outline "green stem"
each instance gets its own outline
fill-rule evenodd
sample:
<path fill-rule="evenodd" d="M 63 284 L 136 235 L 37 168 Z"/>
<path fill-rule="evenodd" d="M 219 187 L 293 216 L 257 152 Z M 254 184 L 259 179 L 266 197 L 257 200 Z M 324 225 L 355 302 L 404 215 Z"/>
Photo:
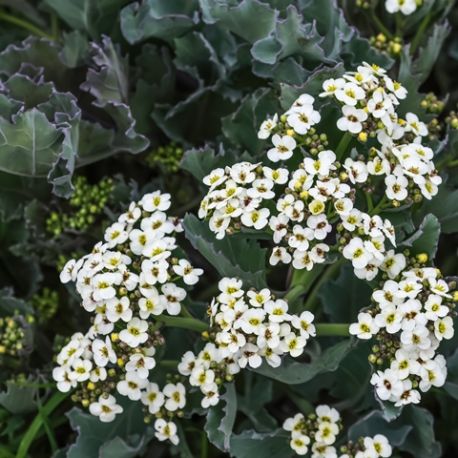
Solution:
<path fill-rule="evenodd" d="M 45 38 L 52 40 L 54 38 L 36 26 L 27 21 L 10 14 L 3 12 L 5 11 L 0 11 L 0 20 L 4 21 L 22 28 L 40 37 Z"/>
<path fill-rule="evenodd" d="M 208 442 L 207 437 L 205 432 L 203 431 L 201 435 L 201 458 L 207 458 L 208 456 Z"/>
<path fill-rule="evenodd" d="M 51 15 L 51 27 L 53 39 L 57 41 L 59 39 L 60 31 L 59 23 L 59 19 L 56 13 L 52 12 Z"/>
<path fill-rule="evenodd" d="M 365 193 L 367 208 L 368 206 L 368 213 L 370 214 L 373 210 L 374 206 L 373 204 L 372 197 L 369 192 L 367 192 Z"/>
<path fill-rule="evenodd" d="M 350 133 L 346 132 L 342 137 L 337 147 L 335 152 L 337 160 L 339 160 L 340 161 L 348 146 L 352 139 L 352 135 Z"/>
<path fill-rule="evenodd" d="M 394 38 L 393 37 L 392 33 L 390 32 L 380 20 L 373 9 L 371 9 L 370 12 L 370 16 L 373 21 L 379 30 L 381 32 L 387 37 L 390 39 Z"/>
<path fill-rule="evenodd" d="M 457 167 L 458 165 L 458 159 L 456 159 L 445 163 L 445 166 L 449 168 Z"/>
<path fill-rule="evenodd" d="M 193 316 L 186 307 L 182 305 L 181 308 L 181 313 L 183 317 L 191 318 L 195 318 Z"/>
<path fill-rule="evenodd" d="M 6 446 L 0 445 L 0 456 L 3 458 L 15 458 L 15 455 L 11 452 L 10 452 Z"/>
<path fill-rule="evenodd" d="M 161 360 L 159 363 L 160 366 L 165 368 L 172 369 L 176 369 L 179 363 L 179 361 L 177 360 Z"/>
<path fill-rule="evenodd" d="M 335 273 L 340 268 L 343 261 L 344 260 L 340 259 L 333 264 L 329 265 L 325 271 L 321 276 L 316 284 L 315 284 L 302 309 L 307 310 L 313 311 L 316 307 L 318 301 L 317 296 L 320 289 L 322 285 L 330 279 Z"/>
<path fill-rule="evenodd" d="M 387 198 L 385 194 L 384 194 L 380 201 L 377 204 L 373 209 L 372 207 L 372 211 L 368 212 L 372 215 L 374 215 L 380 213 L 380 210 L 382 210 L 384 206 L 384 205 L 387 201 Z"/>
<path fill-rule="evenodd" d="M 289 289 L 283 298 L 288 302 L 291 307 L 294 303 L 300 296 L 305 295 L 309 291 L 316 279 L 320 276 L 324 269 L 324 265 L 319 266 L 315 266 L 311 271 L 303 270 L 294 270 L 292 275 L 291 284 Z"/>
<path fill-rule="evenodd" d="M 56 392 L 47 402 L 35 418 L 31 424 L 20 442 L 16 457 L 17 458 L 25 458 L 30 447 L 34 441 L 35 437 L 42 427 L 44 422 L 44 418 L 47 418 L 66 398 L 69 394 L 58 392 Z"/>
<path fill-rule="evenodd" d="M 428 13 L 423 19 L 411 43 L 411 44 L 410 52 L 413 56 L 420 43 L 424 33 L 429 23 L 430 19 L 430 15 Z"/>
<path fill-rule="evenodd" d="M 309 414 L 313 412 L 314 410 L 313 406 L 310 402 L 294 392 L 291 388 L 287 388 L 286 391 L 289 397 L 304 414 Z"/>
<path fill-rule="evenodd" d="M 195 318 L 183 317 L 163 315 L 157 316 L 157 321 L 162 322 L 165 326 L 181 328 L 187 329 L 195 331 L 202 332 L 208 329 L 208 324 L 202 321 Z"/>
<path fill-rule="evenodd" d="M 343 323 L 318 323 L 315 325 L 318 336 L 349 336 L 349 324 Z"/>

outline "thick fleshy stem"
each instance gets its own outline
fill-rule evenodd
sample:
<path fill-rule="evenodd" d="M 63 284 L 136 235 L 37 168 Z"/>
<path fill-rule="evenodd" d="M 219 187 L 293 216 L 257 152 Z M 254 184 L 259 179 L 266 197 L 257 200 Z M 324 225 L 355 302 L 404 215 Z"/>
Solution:
<path fill-rule="evenodd" d="M 349 323 L 318 323 L 314 326 L 316 327 L 317 336 L 350 336 L 349 329 Z"/>

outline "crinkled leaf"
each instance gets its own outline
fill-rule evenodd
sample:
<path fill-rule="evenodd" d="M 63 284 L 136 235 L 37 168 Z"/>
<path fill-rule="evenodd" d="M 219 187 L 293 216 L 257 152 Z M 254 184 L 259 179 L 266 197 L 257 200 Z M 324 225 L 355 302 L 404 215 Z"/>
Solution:
<path fill-rule="evenodd" d="M 151 432 L 144 422 L 141 406 L 137 403 L 122 398 L 119 402 L 124 407 L 124 412 L 116 417 L 114 421 L 110 423 L 103 423 L 96 417 L 75 407 L 66 414 L 70 421 L 70 425 L 78 434 L 75 443 L 71 445 L 67 453 L 67 458 L 85 458 L 95 456 L 105 457 L 128 458 L 135 456 L 135 450 L 142 450 L 151 436 Z"/>
<path fill-rule="evenodd" d="M 336 370 L 341 362 L 353 346 L 354 342 L 350 339 L 347 339 L 328 348 L 321 354 L 308 363 L 302 362 L 298 362 L 291 358 L 285 358 L 280 367 L 274 368 L 265 363 L 260 368 L 252 370 L 255 372 L 286 384 L 301 384 L 313 379 L 317 375 L 326 372 L 331 372 Z"/>
<path fill-rule="evenodd" d="M 323 310 L 328 314 L 331 322 L 354 322 L 360 309 L 367 306 L 370 302 L 370 298 L 372 290 L 367 283 L 355 277 L 352 266 L 346 265 L 341 268 L 337 278 L 328 282 L 321 287 L 319 291 L 319 297 L 323 306 Z"/>
<path fill-rule="evenodd" d="M 441 454 L 441 447 L 439 443 L 435 441 L 433 425 L 434 419 L 430 412 L 423 408 L 415 406 L 407 406 L 403 411 L 402 415 L 393 422 L 389 422 L 384 419 L 380 411 L 373 411 L 353 425 L 349 430 L 349 435 L 350 439 L 355 440 L 361 436 L 367 435 L 384 434 L 393 446 L 410 453 L 417 458 L 438 458 Z"/>
<path fill-rule="evenodd" d="M 199 220 L 196 216 L 189 214 L 184 218 L 183 224 L 185 231 L 186 238 L 190 241 L 194 248 L 200 252 L 213 266 L 221 276 L 237 277 L 243 279 L 245 285 L 249 287 L 262 288 L 266 286 L 266 249 L 262 249 L 256 241 L 236 236 L 227 236 L 221 240 L 217 240 L 214 233 L 212 233 L 208 226 L 208 222 Z M 243 257 L 239 256 L 241 252 L 245 255 Z"/>
<path fill-rule="evenodd" d="M 8 381 L 6 384 L 6 390 L 0 392 L 0 405 L 13 414 L 19 414 L 23 415 L 36 410 L 37 408 L 36 399 L 38 388 L 33 386 L 33 381 L 30 381 L 28 386 L 23 386 L 13 381 Z M 0 297 L 0 308 L 2 300 Z"/>
<path fill-rule="evenodd" d="M 200 0 L 200 5 L 203 12 L 204 21 L 211 23 L 218 22 L 233 33 L 251 43 L 267 36 L 274 30 L 278 15 L 278 11 L 271 8 L 268 4 L 255 0 L 243 0 L 233 7 L 233 3 L 227 0 Z M 252 18 L 256 18 L 255 22 Z"/>
<path fill-rule="evenodd" d="M 0 118 L 0 170 L 15 174 L 29 176 L 46 176 L 52 166 L 60 153 L 62 134 L 47 120 L 46 116 L 35 108 L 34 108 L 23 113 L 19 113 L 13 122 Z"/>
<path fill-rule="evenodd" d="M 447 186 L 447 184 L 443 184 L 439 189 L 438 194 L 431 200 L 424 202 L 419 211 L 420 215 L 432 214 L 437 218 L 440 223 L 441 231 L 446 234 L 458 232 L 458 190 L 454 190 Z"/>
<path fill-rule="evenodd" d="M 412 97 L 416 90 L 426 79 L 429 75 L 437 59 L 443 43 L 450 32 L 450 24 L 445 20 L 444 22 L 434 24 L 431 35 L 427 39 L 426 44 L 418 50 L 418 56 L 413 59 L 410 53 L 410 46 L 404 46 L 401 56 L 401 62 L 399 72 L 399 79 L 411 92 L 410 97 Z M 403 104 L 409 103 L 407 99 Z"/>
<path fill-rule="evenodd" d="M 166 40 L 170 40 L 183 34 L 194 27 L 196 20 L 195 14 L 196 2 L 184 0 L 175 0 L 172 2 L 168 0 L 143 0 L 140 4 L 132 3 L 125 7 L 121 13 L 121 29 L 124 36 L 129 43 L 133 44 L 148 38 L 160 38 Z"/>
<path fill-rule="evenodd" d="M 237 411 L 237 397 L 234 383 L 230 383 L 225 385 L 226 392 L 221 397 L 220 403 L 215 407 L 211 407 L 208 411 L 206 423 L 204 428 L 211 443 L 213 444 L 221 450 L 225 451 L 229 450 L 231 438 Z M 223 402 L 226 406 L 222 406 Z"/>
<path fill-rule="evenodd" d="M 81 86 L 82 89 L 92 94 L 96 99 L 99 104 L 110 102 L 126 102 L 128 98 L 128 66 L 127 57 L 122 56 L 109 37 L 103 35 L 101 44 L 91 43 L 91 50 L 93 65 L 88 71 L 86 80 Z"/>
<path fill-rule="evenodd" d="M 417 231 L 408 238 L 402 242 L 401 246 L 409 248 L 413 254 L 425 253 L 429 255 L 429 259 L 433 259 L 437 250 L 441 229 L 441 225 L 437 217 L 432 214 L 428 214 L 424 218 Z"/>
<path fill-rule="evenodd" d="M 284 458 L 291 457 L 296 455 L 289 445 L 289 441 L 288 432 L 278 429 L 267 433 L 261 433 L 251 430 L 244 431 L 240 434 L 231 436 L 230 452 L 231 456 L 235 458 L 270 457 L 268 458 Z"/>

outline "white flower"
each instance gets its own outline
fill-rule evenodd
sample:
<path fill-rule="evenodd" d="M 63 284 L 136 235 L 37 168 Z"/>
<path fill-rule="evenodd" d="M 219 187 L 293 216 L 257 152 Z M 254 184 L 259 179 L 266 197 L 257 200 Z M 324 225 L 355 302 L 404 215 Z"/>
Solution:
<path fill-rule="evenodd" d="M 301 135 L 306 134 L 311 127 L 321 121 L 321 117 L 319 112 L 314 110 L 312 105 L 303 105 L 303 106 L 293 109 L 287 117 L 287 122 L 293 129 L 297 133 Z"/>
<path fill-rule="evenodd" d="M 204 395 L 203 399 L 201 401 L 201 406 L 205 409 L 207 409 L 212 406 L 216 405 L 219 401 L 219 396 L 218 387 L 215 382 L 210 384 L 202 386 L 202 392 Z"/>
<path fill-rule="evenodd" d="M 241 350 L 241 355 L 238 360 L 238 364 L 241 368 L 245 368 L 247 366 L 254 368 L 258 368 L 262 363 L 262 359 L 258 352 L 259 348 L 255 345 L 248 342 Z"/>
<path fill-rule="evenodd" d="M 337 92 L 336 91 L 343 87 L 346 83 L 346 81 L 342 78 L 339 78 L 335 79 L 328 79 L 324 81 L 322 87 L 324 92 L 320 93 L 320 97 L 324 97 L 328 96 L 333 95 Z"/>
<path fill-rule="evenodd" d="M 140 353 L 137 353 L 130 355 L 129 360 L 125 366 L 126 372 L 135 372 L 139 377 L 143 379 L 147 379 L 149 375 L 149 371 L 156 366 L 156 362 L 153 357 L 144 355 Z M 154 347 L 150 347 L 154 350 L 155 352 Z"/>
<path fill-rule="evenodd" d="M 438 340 L 446 339 L 447 340 L 452 338 L 454 334 L 453 319 L 449 316 L 448 316 L 438 320 L 434 323 L 434 334 Z"/>
<path fill-rule="evenodd" d="M 344 163 L 344 167 L 348 173 L 350 181 L 354 184 L 357 183 L 364 183 L 367 181 L 368 175 L 367 167 L 365 163 L 361 161 L 355 161 L 351 158 L 347 158 Z"/>
<path fill-rule="evenodd" d="M 342 102 L 345 106 L 349 106 L 354 107 L 359 100 L 363 100 L 366 95 L 364 90 L 356 84 L 352 82 L 346 82 L 343 86 L 335 91 L 335 95 L 336 99 Z"/>
<path fill-rule="evenodd" d="M 312 269 L 314 264 L 312 260 L 308 251 L 295 250 L 293 254 L 293 260 L 292 264 L 295 269 L 300 270 L 305 268 L 308 272 Z"/>
<path fill-rule="evenodd" d="M 123 329 L 119 334 L 119 339 L 128 345 L 133 348 L 137 347 L 148 340 L 148 336 L 147 332 L 148 328 L 148 324 L 147 322 L 136 317 L 135 317 L 127 323 L 126 329 Z"/>
<path fill-rule="evenodd" d="M 304 420 L 306 419 L 302 413 L 297 413 L 294 417 L 288 418 L 285 420 L 282 427 L 287 431 L 296 431 L 300 429 L 303 424 L 305 424 Z"/>
<path fill-rule="evenodd" d="M 189 381 L 192 386 L 201 386 L 211 384 L 215 381 L 215 374 L 213 370 L 206 368 L 202 366 L 196 366 L 192 371 L 189 378 Z"/>
<path fill-rule="evenodd" d="M 285 264 L 289 264 L 290 263 L 292 259 L 291 255 L 287 252 L 286 248 L 282 247 L 275 247 L 273 250 L 271 255 L 269 259 L 269 263 L 274 266 L 278 264 L 280 262 Z"/>
<path fill-rule="evenodd" d="M 70 369 L 65 366 L 59 366 L 54 368 L 52 373 L 53 379 L 57 382 L 57 386 L 58 390 L 65 393 L 69 391 L 77 385 L 77 381 L 70 378 Z"/>
<path fill-rule="evenodd" d="M 225 170 L 222 168 L 218 168 L 213 170 L 210 174 L 206 175 L 203 179 L 203 183 L 208 186 L 209 186 L 211 192 L 211 190 L 212 190 L 221 184 L 227 179 L 227 175 L 225 174 Z"/>
<path fill-rule="evenodd" d="M 332 227 L 323 213 L 319 215 L 312 215 L 307 218 L 307 226 L 313 230 L 313 234 L 315 239 L 320 240 L 324 240 L 327 236 L 330 231 L 331 233 Z"/>
<path fill-rule="evenodd" d="M 147 405 L 148 411 L 152 414 L 156 414 L 160 409 L 163 406 L 165 398 L 163 394 L 156 383 L 148 383 L 145 390 L 141 396 L 141 401 L 146 407 Z"/>
<path fill-rule="evenodd" d="M 264 309 L 257 308 L 255 309 L 249 309 L 245 312 L 243 314 L 239 320 L 237 320 L 236 325 L 237 328 L 241 328 L 246 334 L 257 334 L 259 331 L 264 320 L 266 313 Z"/>
<path fill-rule="evenodd" d="M 290 447 L 294 450 L 296 454 L 301 455 L 306 455 L 308 451 L 308 446 L 310 443 L 310 438 L 307 436 L 303 434 L 297 434 L 291 439 L 290 443 Z"/>
<path fill-rule="evenodd" d="M 337 126 L 340 130 L 344 131 L 348 131 L 353 134 L 356 134 L 362 131 L 362 124 L 367 118 L 367 113 L 361 109 L 357 109 L 351 106 L 345 105 L 342 109 L 343 117 L 339 118 L 337 122 Z"/>
<path fill-rule="evenodd" d="M 120 244 L 124 243 L 128 238 L 128 234 L 125 230 L 125 224 L 116 222 L 109 227 L 105 230 L 104 240 L 108 243 L 109 247 L 113 247 Z"/>
<path fill-rule="evenodd" d="M 199 280 L 199 276 L 203 275 L 203 270 L 199 268 L 193 268 L 191 264 L 186 259 L 179 259 L 178 265 L 174 265 L 173 268 L 176 274 L 183 278 L 184 283 L 188 285 L 192 285 L 196 284 Z"/>
<path fill-rule="evenodd" d="M 105 367 L 109 362 L 114 363 L 118 360 L 115 352 L 113 351 L 110 339 L 108 336 L 104 341 L 100 339 L 95 339 L 92 344 L 92 349 L 94 361 L 97 366 L 101 367 Z"/>
<path fill-rule="evenodd" d="M 389 199 L 393 199 L 395 200 L 402 201 L 406 199 L 408 195 L 407 187 L 409 182 L 405 176 L 399 175 L 398 176 L 392 175 L 388 175 L 385 179 L 386 190 L 386 194 Z"/>
<path fill-rule="evenodd" d="M 334 443 L 336 439 L 336 435 L 340 432 L 337 424 L 325 421 L 320 423 L 319 424 L 318 429 L 314 437 L 317 442 L 327 444 L 325 445 L 330 445 Z"/>
<path fill-rule="evenodd" d="M 254 307 L 262 307 L 265 303 L 269 301 L 271 297 L 271 293 L 269 289 L 265 288 L 260 291 L 249 291 L 248 290 L 247 295 L 250 300 L 249 299 L 249 304 L 253 306 Z"/>
<path fill-rule="evenodd" d="M 261 125 L 258 134 L 258 138 L 261 139 L 267 139 L 270 135 L 273 129 L 276 127 L 278 119 L 278 115 L 276 113 L 273 118 L 270 118 L 264 121 Z"/>
<path fill-rule="evenodd" d="M 166 399 L 165 403 L 165 407 L 168 411 L 173 412 L 184 407 L 186 403 L 186 397 L 185 388 L 183 384 L 179 383 L 175 384 L 170 383 L 165 385 L 163 391 L 164 396 L 165 395 Z"/>
<path fill-rule="evenodd" d="M 94 402 L 89 405 L 89 410 L 92 415 L 98 416 L 101 422 L 110 422 L 114 420 L 116 415 L 123 412 L 123 408 L 116 403 L 116 399 L 111 395 L 99 395 L 98 402 Z"/>
<path fill-rule="evenodd" d="M 142 391 L 141 390 L 147 386 L 148 382 L 146 379 L 142 378 L 135 372 L 127 372 L 124 380 L 119 381 L 116 386 L 117 390 L 121 395 L 126 396 L 131 400 L 135 401 L 140 399 L 142 395 Z"/>
<path fill-rule="evenodd" d="M 122 223 L 133 224 L 140 219 L 141 215 L 141 209 L 138 207 L 136 202 L 131 202 L 129 206 L 128 211 L 120 215 L 118 219 L 118 222 Z"/>
<path fill-rule="evenodd" d="M 324 422 L 337 423 L 340 419 L 340 415 L 338 411 L 337 410 L 326 405 L 320 405 L 316 407 L 315 412 L 320 422 Z"/>
<path fill-rule="evenodd" d="M 300 316 L 294 315 L 291 316 L 291 322 L 292 326 L 300 330 L 301 335 L 306 338 L 316 335 L 316 330 L 314 325 L 312 324 L 314 320 L 314 316 L 311 312 L 307 311 L 303 311 Z"/>
<path fill-rule="evenodd" d="M 83 382 L 89 379 L 91 370 L 93 366 L 91 361 L 84 359 L 79 358 L 74 361 L 72 365 L 72 370 L 69 374 L 69 378 L 77 382 Z"/>
<path fill-rule="evenodd" d="M 281 348 L 285 353 L 289 353 L 292 357 L 296 357 L 300 356 L 303 352 L 306 344 L 306 338 L 303 336 L 298 336 L 293 332 L 289 333 L 291 334 L 286 335 L 281 343 Z"/>
<path fill-rule="evenodd" d="M 283 168 L 271 169 L 270 167 L 264 166 L 263 169 L 264 177 L 272 181 L 276 184 L 284 184 L 288 181 L 289 173 L 288 169 Z"/>
<path fill-rule="evenodd" d="M 130 302 L 128 296 L 124 296 L 120 298 L 115 297 L 111 299 L 106 302 L 106 312 L 105 310 L 106 318 L 111 322 L 117 322 L 119 319 L 125 322 L 129 322 L 132 318 L 134 312 L 129 308 Z"/>
<path fill-rule="evenodd" d="M 268 317 L 271 322 L 282 322 L 289 319 L 288 310 L 288 305 L 285 300 L 280 299 L 274 300 L 270 300 L 264 305 L 264 309 L 267 313 L 270 316 Z"/>
<path fill-rule="evenodd" d="M 384 435 L 378 434 L 373 437 L 374 438 L 366 437 L 365 436 L 364 441 L 365 453 L 373 454 L 373 456 L 378 457 L 390 457 L 392 453 L 392 448 L 387 439 Z"/>
<path fill-rule="evenodd" d="M 333 165 L 336 160 L 335 153 L 329 150 L 319 152 L 317 159 L 309 158 L 305 158 L 303 162 L 306 172 L 312 175 L 328 176 L 330 171 L 336 167 Z"/>
<path fill-rule="evenodd" d="M 417 8 L 417 4 L 416 0 L 385 0 L 385 7 L 388 13 L 398 13 L 399 11 L 403 14 L 407 16 L 413 13 Z"/>
<path fill-rule="evenodd" d="M 155 431 L 155 437 L 160 441 L 170 440 L 171 444 L 177 445 L 179 442 L 179 438 L 177 434 L 177 428 L 176 424 L 172 422 L 168 422 L 161 418 L 160 418 L 155 421 L 154 425 Z"/>
<path fill-rule="evenodd" d="M 140 204 L 144 210 L 148 212 L 161 211 L 165 211 L 169 209 L 171 204 L 171 198 L 170 194 L 163 194 L 159 191 L 155 191 L 155 192 L 144 195 L 141 200 Z"/>
<path fill-rule="evenodd" d="M 162 314 L 165 308 L 162 300 L 156 288 L 152 287 L 148 297 L 141 297 L 138 301 L 139 310 L 139 314 L 140 318 L 146 320 L 151 314 L 156 316 Z"/>
<path fill-rule="evenodd" d="M 379 328 L 375 322 L 372 316 L 368 313 L 362 312 L 358 314 L 358 323 L 354 323 L 350 325 L 349 330 L 350 334 L 355 335 L 359 338 L 365 340 L 372 338 L 372 336 L 378 332 Z"/>
<path fill-rule="evenodd" d="M 396 254 L 393 249 L 389 251 L 387 253 L 386 251 L 384 260 L 380 267 L 382 270 L 386 272 L 390 279 L 396 278 L 405 268 L 406 266 L 406 260 L 405 256 L 401 253 Z"/>
<path fill-rule="evenodd" d="M 268 223 L 268 219 L 270 212 L 266 207 L 261 209 L 257 210 L 250 211 L 252 212 L 242 214 L 241 219 L 242 224 L 247 227 L 252 227 L 257 230 L 264 228 Z"/>
<path fill-rule="evenodd" d="M 380 399 L 384 401 L 389 400 L 395 400 L 399 398 L 403 391 L 404 387 L 403 382 L 399 378 L 397 372 L 390 369 L 383 371 L 378 371 L 372 375 L 370 383 L 375 386 L 377 394 Z"/>
<path fill-rule="evenodd" d="M 181 303 L 185 298 L 187 294 L 185 290 L 179 287 L 172 283 L 166 283 L 161 287 L 161 291 L 163 295 L 161 299 L 165 308 L 170 315 L 178 315 L 181 310 Z"/>
<path fill-rule="evenodd" d="M 291 137 L 286 135 L 282 137 L 276 133 L 272 138 L 272 142 L 275 148 L 271 148 L 267 153 L 269 159 L 273 162 L 277 162 L 283 160 L 287 160 L 292 157 L 294 149 L 296 148 L 296 141 Z"/>
<path fill-rule="evenodd" d="M 70 281 L 74 281 L 76 280 L 76 276 L 78 271 L 75 268 L 76 264 L 76 260 L 72 259 L 71 258 L 65 265 L 60 274 L 60 282 L 64 284 L 69 282 Z"/>
<path fill-rule="evenodd" d="M 376 324 L 379 328 L 386 328 L 387 332 L 391 334 L 397 333 L 401 328 L 401 323 L 402 317 L 400 313 L 398 312 L 396 307 L 392 306 L 384 307 L 381 313 L 377 314 L 374 320 Z"/>
<path fill-rule="evenodd" d="M 345 246 L 342 253 L 345 258 L 351 260 L 354 268 L 359 269 L 363 268 L 370 262 L 372 258 L 372 254 L 367 250 L 362 239 L 357 237 L 351 239 L 349 243 Z"/>
<path fill-rule="evenodd" d="M 425 315 L 428 320 L 435 321 L 439 318 L 445 317 L 449 312 L 449 308 L 443 305 L 442 304 L 443 299 L 441 296 L 434 294 L 430 294 L 424 305 L 424 309 L 426 310 Z"/>

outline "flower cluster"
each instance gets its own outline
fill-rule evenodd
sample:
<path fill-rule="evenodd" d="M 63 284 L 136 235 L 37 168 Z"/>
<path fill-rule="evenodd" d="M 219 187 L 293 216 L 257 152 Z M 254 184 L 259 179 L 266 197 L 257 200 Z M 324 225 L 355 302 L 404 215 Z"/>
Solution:
<path fill-rule="evenodd" d="M 208 311 L 211 322 L 210 340 L 197 355 L 190 351 L 184 354 L 178 368 L 181 374 L 189 377 L 190 386 L 199 387 L 204 396 L 202 403 L 203 408 L 219 403 L 219 386 L 225 381 L 230 381 L 235 374 L 245 367 L 258 368 L 264 361 L 272 367 L 280 367 L 282 356 L 288 354 L 293 357 L 299 357 L 303 352 L 309 338 L 315 336 L 314 315 L 306 310 L 299 315 L 289 314 L 286 300 L 275 298 L 269 289 L 243 291 L 242 281 L 234 278 L 223 278 L 219 283 L 220 294 L 212 301 Z"/>
<path fill-rule="evenodd" d="M 302 413 L 298 413 L 293 417 L 286 419 L 282 428 L 291 433 L 291 438 L 290 445 L 297 455 L 305 455 L 311 450 L 311 458 L 369 458 L 390 457 L 392 453 L 392 449 L 386 437 L 380 434 L 373 437 L 361 437 L 356 443 L 350 442 L 347 445 L 341 446 L 339 455 L 334 444 L 342 428 L 340 415 L 337 410 L 326 405 L 320 405 L 315 410 L 315 412 L 305 417 Z"/>
<path fill-rule="evenodd" d="M 28 334 L 27 329 L 29 326 L 28 320 L 30 321 L 33 317 L 25 317 L 18 315 L 14 316 L 2 317 L 0 319 L 0 363 L 2 360 L 2 356 L 17 357 L 23 356 L 27 349 L 26 349 Z"/>
<path fill-rule="evenodd" d="M 429 267 L 406 269 L 394 280 L 387 280 L 381 289 L 374 291 L 372 297 L 375 304 L 370 309 L 359 314 L 358 321 L 350 326 L 350 333 L 361 339 L 370 339 L 375 335 L 379 343 L 373 347 L 373 354 L 369 357 L 372 363 L 385 368 L 374 373 L 370 383 L 375 386 L 378 397 L 384 401 L 394 402 L 396 406 L 420 402 L 420 392 L 427 392 L 432 386 L 439 387 L 445 383 L 447 371 L 445 358 L 436 352 L 442 340 L 451 338 L 454 333 L 453 322 L 454 312 L 453 296 L 450 292 L 450 288 L 437 269 Z"/>
<path fill-rule="evenodd" d="M 422 145 L 422 137 L 428 136 L 428 127 L 413 113 L 406 113 L 405 119 L 398 116 L 396 109 L 402 99 L 407 96 L 407 90 L 400 84 L 387 76 L 385 70 L 373 65 L 364 64 L 358 67 L 356 72 L 346 72 L 341 78 L 329 79 L 324 82 L 321 97 L 333 97 L 341 106 L 341 117 L 337 122 L 337 127 L 342 131 L 358 136 L 359 141 L 366 142 L 368 138 L 376 138 L 377 142 L 370 148 L 368 161 L 360 160 L 356 161 L 360 182 L 366 181 L 369 175 L 374 177 L 384 176 L 386 197 L 397 202 L 405 201 L 411 194 L 416 201 L 422 196 L 430 200 L 438 191 L 438 186 L 442 181 L 432 161 L 433 155 L 431 148 Z M 351 161 L 349 165 L 353 167 L 353 159 L 346 159 Z"/>
<path fill-rule="evenodd" d="M 182 230 L 179 221 L 164 213 L 170 208 L 170 195 L 153 192 L 144 196 L 139 203 L 132 203 L 127 212 L 123 214 L 105 231 L 104 242 L 96 245 L 91 253 L 78 260 L 69 261 L 60 275 L 63 284 L 73 280 L 82 299 L 82 307 L 93 314 L 91 327 L 85 335 L 77 332 L 62 349 L 57 357 L 57 366 L 53 373 L 59 390 L 66 392 L 74 388 L 78 388 L 72 397 L 104 421 L 110 421 L 122 410 L 111 393 L 115 392 L 132 400 L 141 400 L 150 414 L 157 415 L 156 436 L 161 440 L 168 438 L 173 442 L 177 441 L 176 426 L 165 420 L 172 418 L 185 405 L 185 394 L 183 385 L 167 384 L 161 392 L 157 385 L 149 382 L 150 371 L 157 365 L 154 357 L 156 347 L 163 344 L 163 338 L 158 330 L 161 314 L 178 315 L 187 294 L 186 288 L 197 283 L 203 271 L 192 267 L 188 260 L 179 257 L 175 234 Z"/>
<path fill-rule="evenodd" d="M 50 216 L 46 219 L 46 230 L 56 238 L 66 231 L 85 231 L 103 214 L 103 210 L 113 193 L 114 185 L 112 178 L 105 178 L 93 185 L 89 184 L 85 176 L 77 176 L 74 184 L 75 188 L 72 196 L 68 201 L 70 208 L 68 212 L 56 211 L 51 212 Z"/>
<path fill-rule="evenodd" d="M 386 11 L 392 14 L 400 12 L 404 15 L 409 15 L 413 13 L 417 10 L 418 5 L 421 4 L 421 0 L 385 0 L 385 5 Z"/>
<path fill-rule="evenodd" d="M 273 168 L 245 162 L 212 171 L 203 181 L 211 188 L 202 202 L 199 212 L 201 218 L 209 217 L 209 228 L 220 238 L 243 227 L 258 230 L 270 228 L 275 246 L 269 261 L 271 265 L 292 263 L 294 268 L 311 270 L 314 265 L 325 262 L 333 238 L 333 224 L 338 231 L 338 243 L 347 259 L 352 260 L 356 275 L 361 278 L 371 279 L 376 276 L 387 254 L 386 239 L 395 244 L 393 224 L 376 215 L 372 216 L 354 207 L 355 196 L 349 184 L 343 181 L 337 171 L 335 153 L 329 150 L 323 150 L 314 158 L 307 157 L 291 175 L 286 168 Z M 348 158 L 344 166 L 348 168 L 347 176 L 353 183 L 365 178 L 358 172 L 359 164 Z"/>
<path fill-rule="evenodd" d="M 386 241 L 395 246 L 394 229 L 390 221 L 377 215 L 387 197 L 395 207 L 407 199 L 411 201 L 434 196 L 441 179 L 434 167 L 431 149 L 421 144 L 422 137 L 428 134 L 427 128 L 414 113 L 407 113 L 404 120 L 397 115 L 396 108 L 407 93 L 406 89 L 388 77 L 383 69 L 365 64 L 353 72 L 347 72 L 340 78 L 324 81 L 321 97 L 333 97 L 341 106 L 342 116 L 337 122 L 337 127 L 346 132 L 335 151 L 314 147 L 312 153 L 308 140 L 312 131 L 317 140 L 322 137 L 316 133 L 322 116 L 315 107 L 315 99 L 309 94 L 302 94 L 282 116 L 276 115 L 262 123 L 258 135 L 262 140 L 271 137 L 273 147 L 268 150 L 267 157 L 272 162 L 293 161 L 295 168 L 273 167 L 259 163 L 243 162 L 214 170 L 202 180 L 210 188 L 200 205 L 199 218 L 208 218 L 210 228 L 219 239 L 243 228 L 250 230 L 271 230 L 275 246 L 269 263 L 292 263 L 294 268 L 311 270 L 314 265 L 325 262 L 328 252 L 339 249 L 345 258 L 351 260 L 357 277 L 371 281 L 381 270 L 386 272 L 384 258 L 394 256 Z M 384 196 L 374 210 L 371 195 L 378 178 L 383 176 Z M 354 134 L 363 145 L 370 138 L 371 146 L 363 146 L 369 153 L 360 155 L 355 147 L 349 155 L 345 153 Z M 362 189 L 366 195 L 367 213 L 356 206 L 356 189 Z"/>

